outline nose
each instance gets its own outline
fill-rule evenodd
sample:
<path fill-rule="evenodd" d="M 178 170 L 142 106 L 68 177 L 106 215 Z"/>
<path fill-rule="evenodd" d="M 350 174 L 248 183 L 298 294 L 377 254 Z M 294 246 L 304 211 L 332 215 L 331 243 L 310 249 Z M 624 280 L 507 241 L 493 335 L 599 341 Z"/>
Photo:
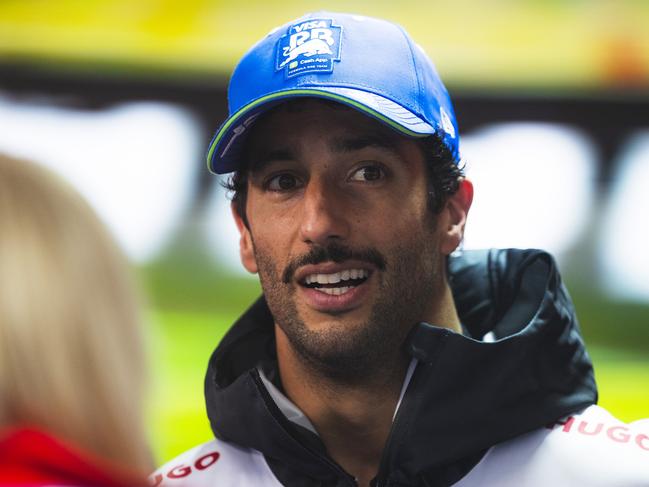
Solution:
<path fill-rule="evenodd" d="M 320 245 L 325 245 L 333 240 L 338 241 L 347 239 L 349 235 L 349 216 L 343 196 L 336 188 L 334 184 L 326 181 L 312 179 L 306 186 L 303 196 L 303 210 L 300 225 L 300 231 L 302 239 L 305 243 Z"/>

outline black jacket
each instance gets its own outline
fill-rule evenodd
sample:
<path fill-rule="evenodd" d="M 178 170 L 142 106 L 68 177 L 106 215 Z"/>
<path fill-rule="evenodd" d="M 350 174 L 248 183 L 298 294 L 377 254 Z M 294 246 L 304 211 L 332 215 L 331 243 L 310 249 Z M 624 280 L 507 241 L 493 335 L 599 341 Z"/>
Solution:
<path fill-rule="evenodd" d="M 490 250 L 486 251 L 466 251 L 449 259 L 449 279 L 465 335 L 423 323 L 416 324 L 405 344 L 408 353 L 419 361 L 395 418 L 374 486 L 449 486 L 467 473 L 491 446 L 543 426 L 596 402 L 597 394 L 591 361 L 585 349 L 572 304 L 551 256 L 539 250 Z M 354 486 L 355 481 L 328 457 L 322 443 L 317 436 L 286 419 L 272 399 L 262 382 L 257 367 L 276 375 L 276 364 L 272 318 L 264 299 L 260 298 L 231 328 L 211 357 L 205 381 L 206 405 L 212 429 L 217 438 L 262 452 L 276 477 L 287 486 Z M 495 342 L 482 342 L 483 337 L 491 331 Z"/>

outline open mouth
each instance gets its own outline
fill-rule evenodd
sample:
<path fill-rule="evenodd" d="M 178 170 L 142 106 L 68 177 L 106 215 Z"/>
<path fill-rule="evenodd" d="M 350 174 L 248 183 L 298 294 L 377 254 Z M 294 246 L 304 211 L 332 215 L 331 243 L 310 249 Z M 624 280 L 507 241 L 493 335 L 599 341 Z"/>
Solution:
<path fill-rule="evenodd" d="M 370 277 L 370 271 L 366 269 L 348 269 L 337 272 L 325 274 L 321 273 L 309 274 L 300 281 L 300 285 L 312 289 L 316 290 L 325 294 L 337 296 L 342 295 L 363 284 Z"/>

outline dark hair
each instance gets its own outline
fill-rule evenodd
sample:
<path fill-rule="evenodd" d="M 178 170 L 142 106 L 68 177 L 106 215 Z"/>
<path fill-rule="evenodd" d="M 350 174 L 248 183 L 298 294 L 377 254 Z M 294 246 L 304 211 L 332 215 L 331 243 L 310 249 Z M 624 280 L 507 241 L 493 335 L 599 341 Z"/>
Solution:
<path fill-rule="evenodd" d="M 433 214 L 439 213 L 450 196 L 456 193 L 459 187 L 460 178 L 464 176 L 464 166 L 456 162 L 448 148 L 435 134 L 421 139 L 417 139 L 425 158 L 428 183 L 428 202 L 429 208 Z M 232 193 L 231 199 L 237 212 L 247 227 L 248 223 L 245 209 L 246 205 L 248 176 L 247 168 L 243 167 L 221 183 L 224 188 Z"/>

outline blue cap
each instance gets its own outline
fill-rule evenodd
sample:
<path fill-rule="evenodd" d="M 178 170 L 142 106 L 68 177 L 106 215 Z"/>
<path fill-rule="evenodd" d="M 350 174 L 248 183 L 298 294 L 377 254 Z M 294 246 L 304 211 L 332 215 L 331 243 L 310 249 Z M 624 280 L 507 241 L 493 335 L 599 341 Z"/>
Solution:
<path fill-rule="evenodd" d="M 248 130 L 260 114 L 285 100 L 300 97 L 317 97 L 340 102 L 384 123 L 400 133 L 412 137 L 425 137 L 435 133 L 450 150 L 455 160 L 459 161 L 459 138 L 456 119 L 450 98 L 430 59 L 400 26 L 384 20 L 355 15 L 316 11 L 272 31 L 245 54 L 234 70 L 228 89 L 229 116 L 216 133 L 210 144 L 207 156 L 208 167 L 213 172 L 221 174 L 237 170 L 240 153 Z"/>

